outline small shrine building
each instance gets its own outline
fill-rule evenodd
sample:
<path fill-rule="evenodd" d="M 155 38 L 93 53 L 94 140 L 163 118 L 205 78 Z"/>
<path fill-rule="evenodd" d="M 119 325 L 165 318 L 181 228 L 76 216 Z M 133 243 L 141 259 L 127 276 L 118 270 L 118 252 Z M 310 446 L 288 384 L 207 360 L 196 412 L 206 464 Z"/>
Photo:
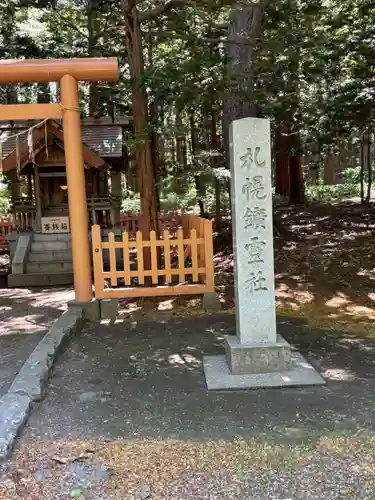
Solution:
<path fill-rule="evenodd" d="M 68 198 L 62 125 L 59 120 L 48 120 L 41 122 L 0 122 L 0 160 L 1 170 L 9 180 L 11 203 L 15 231 L 10 235 L 12 273 L 9 277 L 9 286 L 31 286 L 35 284 L 68 284 L 73 282 L 73 269 L 70 236 Z M 122 174 L 128 170 L 129 162 L 124 143 L 125 135 L 131 131 L 131 117 L 122 116 L 114 119 L 108 118 L 84 118 L 81 123 L 87 204 L 89 225 L 98 224 L 107 229 L 120 226 Z M 31 247 L 28 252 L 28 259 L 21 270 L 14 261 L 14 252 L 19 238 L 24 232 L 33 233 Z"/>

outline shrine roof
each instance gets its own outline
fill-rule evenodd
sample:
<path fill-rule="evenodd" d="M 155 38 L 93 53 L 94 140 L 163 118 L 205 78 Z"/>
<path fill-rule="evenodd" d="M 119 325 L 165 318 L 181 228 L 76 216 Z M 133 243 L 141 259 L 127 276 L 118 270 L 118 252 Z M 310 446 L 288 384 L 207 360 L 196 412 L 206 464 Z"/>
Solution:
<path fill-rule="evenodd" d="M 121 120 L 122 123 L 112 123 L 107 119 L 100 118 L 98 119 L 84 119 L 82 122 L 82 139 L 84 144 L 103 158 L 110 158 L 122 157 L 123 153 L 123 134 L 124 120 Z M 0 142 L 2 145 L 2 155 L 4 159 L 8 155 L 16 148 L 16 137 L 6 138 L 15 134 L 20 133 L 19 141 L 24 141 L 26 138 L 26 131 L 23 135 L 22 130 L 26 130 L 34 123 L 29 121 L 25 122 L 18 122 L 0 121 Z M 126 117 L 128 123 L 130 123 L 130 118 Z M 61 120 L 55 120 L 58 124 Z"/>
<path fill-rule="evenodd" d="M 62 151 L 64 149 L 63 144 L 63 130 L 61 126 L 57 121 L 49 120 L 47 123 L 39 122 L 32 130 L 31 138 L 32 152 L 30 150 L 30 146 L 26 132 L 22 134 L 22 129 L 18 128 L 16 133 L 21 132 L 18 138 L 18 149 L 17 146 L 17 141 L 16 137 L 10 137 L 2 143 L 2 148 L 0 162 L 2 173 L 16 168 L 21 169 L 31 162 L 33 158 L 46 148 L 47 143 L 46 136 L 51 137 L 60 142 Z M 101 155 L 83 141 L 82 153 L 85 164 L 93 168 L 109 168 L 110 166 L 104 158 L 105 155 Z M 6 145 L 12 144 L 14 140 L 14 146 L 7 149 Z M 9 128 L 9 135 L 12 131 L 14 135 L 14 128 Z"/>

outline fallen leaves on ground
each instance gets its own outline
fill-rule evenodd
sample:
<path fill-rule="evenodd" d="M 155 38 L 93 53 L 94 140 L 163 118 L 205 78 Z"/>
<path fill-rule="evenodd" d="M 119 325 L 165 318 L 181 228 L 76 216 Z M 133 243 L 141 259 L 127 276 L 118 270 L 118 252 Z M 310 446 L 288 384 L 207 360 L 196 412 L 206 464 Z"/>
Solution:
<path fill-rule="evenodd" d="M 348 202 L 336 205 L 318 204 L 300 208 L 284 206 L 276 209 L 276 215 L 283 229 L 275 239 L 275 267 L 277 312 L 282 315 L 292 316 L 304 319 L 309 326 L 343 330 L 350 329 L 367 336 L 375 334 L 375 298 L 373 292 L 375 285 L 375 249 L 374 245 L 375 229 L 375 205 L 363 206 L 357 203 Z M 201 307 L 201 301 L 194 297 L 176 297 L 168 300 L 139 299 L 128 302 L 123 312 L 128 316 L 134 318 L 168 318 L 172 316 L 187 316 L 204 314 Z M 230 221 L 226 220 L 227 227 L 221 229 L 221 233 L 217 235 L 215 261 L 215 279 L 216 289 L 221 298 L 224 311 L 234 311 L 234 293 L 233 260 L 231 241 Z"/>
<path fill-rule="evenodd" d="M 241 484 L 248 478 L 264 476 L 276 472 L 289 474 L 320 465 L 321 456 L 340 461 L 350 456 L 354 463 L 353 467 L 354 475 L 366 469 L 366 474 L 373 476 L 375 471 L 375 439 L 368 436 L 359 434 L 342 436 L 329 435 L 320 437 L 317 442 L 308 444 L 272 444 L 255 440 L 211 441 L 204 442 L 169 440 L 158 441 L 145 439 L 127 443 L 119 441 L 105 442 L 100 441 L 90 442 L 71 441 L 48 443 L 44 441 L 23 442 L 15 452 L 6 477 L 0 484 L 0 496 L 2 500 L 24 498 L 35 499 L 76 498 L 115 499 L 127 500 L 145 498 L 161 499 L 171 497 L 167 494 L 192 477 L 217 478 L 220 483 L 224 472 L 230 482 Z M 101 468 L 105 467 L 112 472 L 105 482 L 92 481 L 85 486 L 74 483 L 74 478 L 70 477 L 69 464 L 62 464 L 55 466 L 45 458 L 53 448 L 59 456 L 72 456 L 89 445 L 96 448 L 97 453 L 90 458 L 91 463 Z M 194 498 L 194 489 L 186 492 L 186 498 Z M 36 480 L 38 471 L 43 471 L 43 478 Z M 14 470 L 21 470 L 17 477 L 13 474 Z M 193 487 L 190 483 L 187 488 Z"/>

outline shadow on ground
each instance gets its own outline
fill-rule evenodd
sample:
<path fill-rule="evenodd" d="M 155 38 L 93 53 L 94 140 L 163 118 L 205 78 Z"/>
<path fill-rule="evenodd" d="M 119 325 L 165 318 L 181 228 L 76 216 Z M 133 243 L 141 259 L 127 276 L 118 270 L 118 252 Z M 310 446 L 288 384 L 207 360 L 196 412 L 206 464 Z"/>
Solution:
<path fill-rule="evenodd" d="M 311 325 L 336 327 L 339 331 L 348 324 L 357 322 L 362 331 L 374 329 L 375 319 L 375 248 L 373 244 L 375 233 L 375 203 L 365 206 L 351 201 L 335 205 L 321 204 L 312 204 L 307 207 L 276 207 L 274 214 L 279 231 L 275 236 L 275 264 L 276 292 L 278 311 L 308 319 Z M 217 288 L 227 308 L 233 307 L 233 258 L 228 227 L 226 233 L 218 235 L 219 248 L 215 257 L 216 279 Z M 227 244 L 223 246 L 222 238 L 225 236 Z"/>
<path fill-rule="evenodd" d="M 221 354 L 223 350 L 223 335 L 234 334 L 235 325 L 234 316 L 224 314 L 219 316 L 202 316 L 155 322 L 126 320 L 110 325 L 102 324 L 88 328 L 66 351 L 56 367 L 46 399 L 40 408 L 32 415 L 27 433 L 42 437 L 47 434 L 54 438 L 115 438 L 128 439 L 141 438 L 204 439 L 257 438 L 279 441 L 316 439 L 323 435 L 343 430 L 373 430 L 375 418 L 373 395 L 375 387 L 374 341 L 341 332 L 312 330 L 306 327 L 302 321 L 280 318 L 279 332 L 299 349 L 327 380 L 327 387 L 235 392 L 207 392 L 202 369 L 202 356 L 206 354 Z"/>
<path fill-rule="evenodd" d="M 375 388 L 374 341 L 339 331 L 312 330 L 299 320 L 279 318 L 279 331 L 305 354 L 327 380 L 326 387 L 318 387 L 230 392 L 207 392 L 202 369 L 202 355 L 223 353 L 223 335 L 234 333 L 235 321 L 231 314 L 152 320 L 126 318 L 114 324 L 89 325 L 71 344 L 59 360 L 48 388 L 46 399 L 34 410 L 16 448 L 13 460 L 4 467 L 0 482 L 0 498 L 50 498 L 63 499 L 76 496 L 90 500 L 117 499 L 216 500 L 289 499 L 298 500 L 375 498 L 375 443 L 374 432 L 375 410 L 373 398 Z"/>

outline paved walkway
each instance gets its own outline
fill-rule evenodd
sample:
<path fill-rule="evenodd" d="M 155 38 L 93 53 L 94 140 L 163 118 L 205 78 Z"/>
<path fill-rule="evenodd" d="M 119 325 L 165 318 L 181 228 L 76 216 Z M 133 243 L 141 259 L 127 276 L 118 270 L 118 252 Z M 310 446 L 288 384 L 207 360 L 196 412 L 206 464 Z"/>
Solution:
<path fill-rule="evenodd" d="M 234 332 L 234 317 L 224 314 L 217 316 L 202 316 L 155 321 L 128 319 L 113 325 L 101 324 L 86 329 L 65 351 L 54 370 L 46 399 L 32 414 L 11 463 L 3 467 L 0 498 L 50 498 L 63 499 L 75 496 L 95 500 L 154 498 L 176 500 L 210 499 L 302 500 L 375 498 L 375 385 L 374 342 L 339 332 L 312 331 L 299 322 L 290 320 L 279 322 L 279 332 L 297 346 L 327 379 L 327 387 L 231 392 L 207 392 L 201 366 L 202 355 L 223 352 L 223 335 Z"/>
<path fill-rule="evenodd" d="M 0 289 L 0 396 L 6 392 L 24 362 L 48 329 L 59 316 L 66 306 L 68 300 L 73 299 L 73 292 L 68 289 L 31 290 L 27 289 Z"/>

